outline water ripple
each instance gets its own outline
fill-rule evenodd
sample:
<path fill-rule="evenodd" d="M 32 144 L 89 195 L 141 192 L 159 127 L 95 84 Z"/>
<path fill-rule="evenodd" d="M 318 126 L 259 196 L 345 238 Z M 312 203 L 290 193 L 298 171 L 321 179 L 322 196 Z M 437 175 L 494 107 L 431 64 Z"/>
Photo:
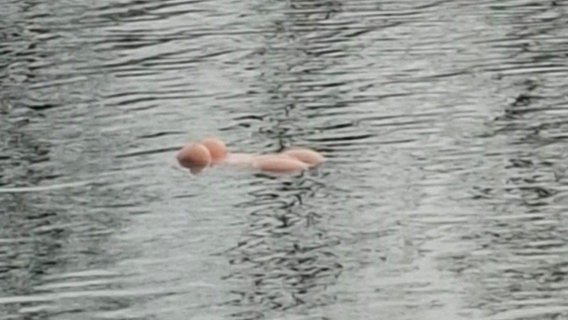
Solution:
<path fill-rule="evenodd" d="M 38 3 L 4 0 L 0 29 L 0 319 L 128 318 L 207 319 L 366 319 L 380 316 L 391 319 L 562 319 L 568 314 L 562 302 L 566 292 L 566 181 L 567 80 L 566 3 L 562 1 L 478 1 L 460 0 L 239 2 L 234 0 L 100 1 L 88 3 L 73 0 Z M 225 139 L 231 150 L 246 152 L 278 151 L 295 144 L 321 151 L 329 161 L 303 174 L 280 176 L 219 167 L 194 177 L 177 166 L 174 153 L 182 143 L 213 133 Z"/>

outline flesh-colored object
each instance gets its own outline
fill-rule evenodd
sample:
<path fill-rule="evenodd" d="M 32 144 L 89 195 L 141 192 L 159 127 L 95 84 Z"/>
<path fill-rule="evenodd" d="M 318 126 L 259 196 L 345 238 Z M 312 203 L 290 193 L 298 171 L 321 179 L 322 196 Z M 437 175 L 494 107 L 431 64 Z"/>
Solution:
<path fill-rule="evenodd" d="M 281 154 L 289 156 L 310 165 L 310 166 L 314 166 L 321 163 L 325 161 L 325 158 L 319 153 L 313 150 L 305 148 L 291 148 L 282 152 Z"/>
<path fill-rule="evenodd" d="M 208 166 L 218 164 L 252 168 L 263 171 L 278 173 L 290 173 L 305 170 L 326 160 L 319 152 L 306 148 L 296 147 L 288 149 L 280 153 L 264 154 L 229 153 L 224 142 L 214 137 L 208 137 L 197 143 L 191 143 L 184 147 L 178 152 L 177 159 L 181 166 L 190 169 L 192 173 L 198 173 Z"/>
<path fill-rule="evenodd" d="M 281 173 L 287 173 L 305 170 L 310 166 L 303 162 L 288 156 L 284 155 L 274 154 L 269 155 L 259 155 L 252 158 L 252 166 L 255 168 L 263 171 Z"/>
<path fill-rule="evenodd" d="M 203 145 L 198 143 L 198 144 L 193 143 L 183 147 L 177 154 L 177 159 L 180 165 L 191 170 L 192 173 L 198 173 L 210 164 L 212 160 L 209 150 Z"/>
<path fill-rule="evenodd" d="M 222 161 L 226 158 L 227 154 L 227 149 L 225 143 L 219 139 L 213 137 L 209 137 L 202 140 L 199 142 L 203 145 L 208 149 L 211 156 L 211 163 L 218 163 Z"/>
<path fill-rule="evenodd" d="M 228 153 L 226 157 L 223 162 L 223 164 L 239 166 L 244 167 L 248 167 L 252 166 L 254 158 L 259 156 L 258 154 L 240 153 Z"/>

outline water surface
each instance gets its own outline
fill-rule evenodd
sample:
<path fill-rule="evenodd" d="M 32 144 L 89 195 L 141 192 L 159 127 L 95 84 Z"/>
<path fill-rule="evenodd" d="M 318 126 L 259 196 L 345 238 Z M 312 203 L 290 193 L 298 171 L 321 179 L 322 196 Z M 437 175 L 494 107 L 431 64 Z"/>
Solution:
<path fill-rule="evenodd" d="M 7 1 L 0 3 L 0 257 L 0 319 L 489 319 L 493 320 L 562 319 L 568 317 L 568 223 L 567 151 L 568 125 L 568 3 L 561 1 L 371 1 L 186 1 Z M 254 172 L 216 168 L 194 177 L 177 166 L 174 153 L 185 142 L 208 134 L 218 134 L 235 151 L 267 152 L 298 144 L 319 150 L 329 159 L 324 165 L 303 174 L 276 177 Z"/>

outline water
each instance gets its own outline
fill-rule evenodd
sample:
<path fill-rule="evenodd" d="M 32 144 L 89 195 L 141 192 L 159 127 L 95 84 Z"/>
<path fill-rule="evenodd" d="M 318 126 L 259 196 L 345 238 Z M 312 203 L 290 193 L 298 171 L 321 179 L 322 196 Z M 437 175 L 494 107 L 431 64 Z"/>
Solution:
<path fill-rule="evenodd" d="M 3 0 L 0 11 L 0 319 L 482 319 L 499 320 L 564 319 L 568 317 L 568 176 L 568 133 L 568 3 L 564 1 L 424 1 L 233 1 L 133 1 L 27 1 Z M 175 152 L 184 142 L 212 133 L 225 139 L 233 151 L 275 151 L 290 145 L 304 145 L 320 150 L 330 161 L 304 174 L 277 177 L 218 168 L 193 177 L 176 165 Z"/>

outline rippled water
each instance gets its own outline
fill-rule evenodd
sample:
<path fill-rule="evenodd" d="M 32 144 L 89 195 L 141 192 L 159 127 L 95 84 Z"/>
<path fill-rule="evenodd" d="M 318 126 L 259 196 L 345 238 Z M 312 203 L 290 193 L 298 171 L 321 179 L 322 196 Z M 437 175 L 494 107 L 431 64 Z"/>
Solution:
<path fill-rule="evenodd" d="M 170 0 L 32 1 L 3 0 L 0 7 L 0 319 L 476 319 L 568 319 L 568 160 L 568 3 L 564 1 L 435 1 L 417 0 L 395 1 L 233 1 Z M 330 161 L 305 174 L 278 177 L 219 168 L 194 177 L 178 167 L 174 152 L 186 141 L 212 133 L 226 139 L 232 149 L 242 151 L 274 151 L 290 145 L 305 145 L 323 152 Z"/>

